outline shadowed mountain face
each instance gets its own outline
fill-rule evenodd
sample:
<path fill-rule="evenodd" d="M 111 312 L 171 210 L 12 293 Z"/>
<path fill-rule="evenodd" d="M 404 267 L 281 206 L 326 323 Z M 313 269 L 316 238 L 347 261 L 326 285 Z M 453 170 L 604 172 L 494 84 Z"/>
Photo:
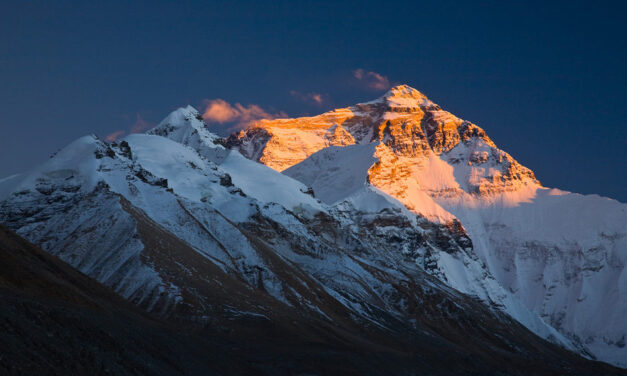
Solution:
<path fill-rule="evenodd" d="M 579 357 L 566 349 L 585 353 L 502 286 L 476 252 L 476 242 L 454 215 L 433 203 L 425 192 L 419 198 L 441 214 L 433 218 L 404 203 L 365 176 L 379 157 L 374 143 L 333 149 L 309 167 L 315 178 L 326 162 L 345 155 L 355 168 L 342 175 L 350 188 L 331 203 L 327 198 L 333 185 L 343 179 L 325 179 L 323 201 L 318 200 L 308 185 L 223 147 L 220 140 L 208 131 L 197 111 L 190 107 L 175 111 L 147 134 L 130 136 L 118 144 L 108 144 L 91 135 L 78 139 L 32 172 L 0 180 L 0 222 L 150 314 L 141 314 L 132 306 L 104 293 L 93 296 L 88 283 L 97 284 L 47 255 L 26 269 L 12 247 L 33 249 L 5 230 L 7 241 L 7 286 L 9 327 L 20 328 L 7 342 L 21 343 L 34 355 L 39 347 L 47 349 L 39 365 L 61 356 L 58 364 L 71 364 L 81 343 L 95 341 L 87 361 L 124 372 L 175 374 L 179 373 L 358 374 L 595 374 L 621 371 Z M 53 327 L 68 328 L 66 356 L 57 353 L 64 345 L 46 348 L 48 334 Z M 99 341 L 114 338 L 125 352 L 111 356 Z M 38 309 L 47 312 L 44 317 L 59 317 L 58 322 L 30 320 Z M 336 128 L 330 139 L 349 143 L 351 138 Z M 537 186 L 531 174 L 522 174 L 514 180 Z M 50 283 L 20 276 L 21 271 L 56 282 Z M 484 136 L 474 128 L 463 142 Z M 411 174 L 381 173 L 393 180 L 398 177 L 407 179 Z M 15 281 L 32 279 L 34 283 L 22 286 Z M 37 286 L 57 286 L 47 293 Z M 87 335 L 94 326 L 107 329 Z M 145 369 L 135 365 L 134 360 L 150 365 Z M 63 273 L 51 273 L 52 264 Z M 301 172 L 300 181 L 311 178 Z M 411 185 L 404 191 L 414 195 Z"/>
<path fill-rule="evenodd" d="M 502 325 L 511 325 L 506 331 L 516 335 L 507 340 L 471 329 L 473 318 L 451 305 L 447 309 L 457 312 L 460 323 L 440 317 L 425 323 L 423 336 L 409 336 L 396 331 L 397 339 L 384 338 L 392 333 L 373 330 L 362 333 L 350 333 L 340 328 L 314 328 L 312 320 L 294 315 L 295 326 L 254 318 L 235 318 L 223 321 L 216 318 L 210 326 L 161 320 L 144 313 L 103 286 L 58 259 L 43 252 L 4 227 L 0 226 L 0 293 L 3 303 L 0 309 L 0 370 L 2 374 L 16 375 L 39 374 L 137 374 L 141 375 L 276 374 L 292 374 L 306 372 L 326 374 L 455 374 L 462 372 L 517 374 L 550 374 L 558 370 L 575 374 L 626 374 L 600 363 L 587 361 L 537 338 L 520 326 L 503 318 L 503 323 L 487 324 L 485 329 L 503 331 Z M 495 319 L 479 304 L 468 302 L 469 307 L 487 316 L 475 318 L 480 326 Z M 482 348 L 470 347 L 477 335 L 482 336 Z M 425 302 L 433 306 L 446 302 Z M 425 307 L 426 313 L 434 309 Z"/>
<path fill-rule="evenodd" d="M 160 375 L 224 373 L 231 369 L 243 372 L 247 368 L 225 350 L 230 344 L 185 335 L 151 317 L 104 286 L 81 273 L 57 258 L 42 251 L 3 226 L 0 226 L 0 294 L 2 302 L 0 306 L 0 374 L 6 375 L 129 374 Z"/>

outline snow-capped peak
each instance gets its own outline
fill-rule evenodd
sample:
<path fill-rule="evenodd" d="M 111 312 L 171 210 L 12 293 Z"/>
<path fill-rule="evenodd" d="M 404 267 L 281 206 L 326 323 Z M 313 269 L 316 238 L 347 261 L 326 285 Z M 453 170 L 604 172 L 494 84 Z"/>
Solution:
<path fill-rule="evenodd" d="M 408 85 L 402 84 L 393 87 L 382 96 L 379 98 L 369 102 L 363 103 L 361 105 L 376 104 L 380 104 L 382 103 L 391 108 L 399 107 L 414 108 L 429 106 L 434 104 L 422 93 L 416 89 Z"/>
<path fill-rule="evenodd" d="M 425 100 L 429 99 L 422 93 L 416 89 L 408 85 L 403 84 L 399 85 L 393 87 L 387 92 L 382 97 L 389 100 L 392 99 L 397 99 L 401 98 L 408 99 Z"/>
<path fill-rule="evenodd" d="M 146 132 L 150 134 L 157 134 L 165 132 L 169 132 L 184 127 L 191 127 L 196 129 L 205 127 L 202 117 L 199 112 L 193 106 L 189 105 L 188 106 L 179 108 L 173 111 L 167 116 L 155 127 Z"/>
<path fill-rule="evenodd" d="M 195 149 L 203 156 L 216 163 L 222 160 L 226 155 L 226 151 L 219 143 L 219 137 L 211 132 L 210 132 L 201 115 L 193 106 L 189 105 L 183 108 L 180 108 L 172 112 L 155 127 L 147 131 L 148 134 L 162 136 Z"/>

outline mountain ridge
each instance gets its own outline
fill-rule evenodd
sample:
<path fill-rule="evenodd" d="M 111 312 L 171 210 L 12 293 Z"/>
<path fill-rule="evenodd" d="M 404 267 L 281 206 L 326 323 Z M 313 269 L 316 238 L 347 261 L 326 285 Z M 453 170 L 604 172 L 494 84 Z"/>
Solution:
<path fill-rule="evenodd" d="M 105 143 L 94 137 L 83 137 L 31 172 L 0 181 L 0 221 L 143 308 L 165 316 L 212 322 L 212 318 L 257 317 L 275 321 L 301 314 L 335 332 L 339 324 L 353 331 L 366 327 L 376 339 L 385 328 L 400 328 L 419 336 L 420 329 L 453 342 L 459 341 L 433 324 L 434 317 L 442 317 L 438 324 L 448 328 L 456 318 L 464 317 L 461 330 L 468 331 L 479 309 L 491 325 L 504 322 L 500 315 L 506 312 L 539 336 L 590 357 L 616 347 L 616 354 L 603 360 L 620 360 L 620 317 L 624 304 L 617 289 L 602 298 L 610 314 L 598 319 L 594 330 L 609 336 L 576 337 L 581 328 L 557 325 L 563 312 L 568 326 L 570 306 L 535 306 L 527 300 L 534 298 L 552 302 L 543 289 L 529 290 L 523 284 L 535 282 L 538 276 L 514 274 L 524 262 L 538 263 L 538 259 L 505 252 L 509 248 L 528 253 L 527 244 L 532 244 L 538 254 L 565 253 L 552 238 L 529 238 L 528 230 L 542 235 L 541 229 L 517 227 L 494 216 L 506 210 L 526 210 L 536 197 L 548 200 L 577 198 L 541 187 L 532 173 L 497 148 L 480 128 L 451 115 L 404 86 L 401 94 L 412 97 L 410 102 L 396 96 L 392 112 L 375 100 L 353 110 L 344 109 L 310 118 L 266 121 L 252 126 L 238 139 L 221 140 L 207 129 L 199 113 L 191 107 L 176 110 L 146 134 L 130 135 L 118 143 Z M 614 278 L 620 290 L 623 269 L 621 234 L 613 226 L 601 247 L 588 246 L 587 282 L 608 286 L 602 278 Z M 559 283 L 561 258 L 553 256 L 549 284 L 565 289 L 564 296 L 572 296 L 573 286 Z M 242 157 L 233 147 L 249 158 L 282 166 L 295 162 L 282 173 Z M 449 301 L 419 310 L 422 301 Z M 479 335 L 477 342 L 492 341 L 489 331 Z M 278 124 L 272 133 L 258 127 Z M 263 153 L 279 146 L 284 153 Z M 604 216 L 598 211 L 592 219 L 597 222 Z M 516 235 L 504 238 L 502 228 Z M 621 223 L 620 209 L 613 221 Z M 281 145 L 285 138 L 296 144 Z"/>

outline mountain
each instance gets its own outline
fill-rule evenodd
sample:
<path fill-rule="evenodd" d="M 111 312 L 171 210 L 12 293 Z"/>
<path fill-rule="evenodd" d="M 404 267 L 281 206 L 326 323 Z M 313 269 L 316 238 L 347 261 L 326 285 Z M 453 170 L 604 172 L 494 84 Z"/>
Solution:
<path fill-rule="evenodd" d="M 318 198 L 332 207 L 342 207 L 355 201 L 364 189 L 374 190 L 401 203 L 404 208 L 429 221 L 459 228 L 473 242 L 461 261 L 452 262 L 446 253 L 430 254 L 428 271 L 459 291 L 478 296 L 486 302 L 499 304 L 507 312 L 539 335 L 550 338 L 529 319 L 529 311 L 556 330 L 584 354 L 626 367 L 627 305 L 627 205 L 594 195 L 586 196 L 543 187 L 532 172 L 496 146 L 483 129 L 446 111 L 413 88 L 402 85 L 393 88 L 380 99 L 310 117 L 290 119 L 262 120 L 232 136 L 224 143 L 248 157 L 296 179 L 312 188 Z M 419 246 L 407 244 L 407 253 L 424 265 L 424 253 Z"/>
<path fill-rule="evenodd" d="M 394 167 L 381 162 L 385 143 L 370 142 L 342 147 L 328 147 L 295 162 L 312 163 L 308 173 L 301 173 L 300 180 L 315 179 L 305 183 L 256 162 L 224 146 L 233 144 L 210 133 L 197 110 L 189 107 L 176 110 L 146 134 L 131 135 L 118 143 L 107 143 L 94 136 L 81 137 L 32 171 L 0 180 L 0 223 L 167 323 L 183 325 L 195 335 L 229 339 L 242 354 L 243 364 L 258 365 L 271 374 L 318 373 L 378 374 L 423 372 L 434 374 L 485 373 L 504 374 L 622 374 L 620 370 L 581 358 L 570 351 L 585 351 L 577 342 L 557 331 L 501 284 L 490 271 L 465 224 L 426 193 L 408 186 L 405 197 L 399 193 L 396 178 L 409 184 L 410 176 L 395 172 Z M 529 172 L 506 155 L 499 160 L 514 186 L 536 184 Z M 332 124 L 335 143 L 353 140 L 373 139 Z M 246 143 L 243 136 L 237 147 L 243 151 L 272 145 L 271 140 Z M 426 215 L 406 203 L 410 201 L 434 209 Z M 480 136 L 477 126 L 467 125 L 469 141 Z M 364 105 L 364 109 L 381 107 L 385 99 Z M 316 142 L 303 125 L 300 137 Z"/>

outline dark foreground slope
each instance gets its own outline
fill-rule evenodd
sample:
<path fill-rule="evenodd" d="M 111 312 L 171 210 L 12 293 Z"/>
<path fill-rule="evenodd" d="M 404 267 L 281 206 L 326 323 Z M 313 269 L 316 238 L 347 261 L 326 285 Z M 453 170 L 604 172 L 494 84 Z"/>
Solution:
<path fill-rule="evenodd" d="M 424 323 L 424 336 L 408 338 L 397 332 L 398 340 L 385 337 L 385 333 L 373 329 L 362 333 L 347 333 L 338 328 L 324 327 L 325 333 L 314 336 L 315 322 L 306 318 L 294 316 L 292 322 L 270 322 L 264 319 L 219 320 L 202 328 L 187 324 L 167 324 L 139 310 L 104 287 L 56 258 L 45 253 L 0 225 L 0 375 L 130 374 L 146 375 L 277 374 L 552 374 L 618 375 L 627 373 L 604 364 L 588 361 L 543 341 L 512 321 L 513 329 L 520 337 L 503 338 L 501 342 L 494 340 L 500 336 L 472 330 L 472 317 L 461 313 L 462 322 L 431 321 Z M 491 315 L 478 304 L 476 314 L 484 313 L 486 317 L 474 317 L 484 327 L 490 328 Z M 454 330 L 466 327 L 465 331 L 455 335 Z"/>
<path fill-rule="evenodd" d="M 102 285 L 72 268 L 57 258 L 42 251 L 4 227 L 0 225 L 0 350 L 0 375 L 48 375 L 104 374 L 121 375 L 129 374 L 162 375 L 227 373 L 231 370 L 244 373 L 246 368 L 222 349 L 229 345 L 183 335 L 148 316 Z"/>

